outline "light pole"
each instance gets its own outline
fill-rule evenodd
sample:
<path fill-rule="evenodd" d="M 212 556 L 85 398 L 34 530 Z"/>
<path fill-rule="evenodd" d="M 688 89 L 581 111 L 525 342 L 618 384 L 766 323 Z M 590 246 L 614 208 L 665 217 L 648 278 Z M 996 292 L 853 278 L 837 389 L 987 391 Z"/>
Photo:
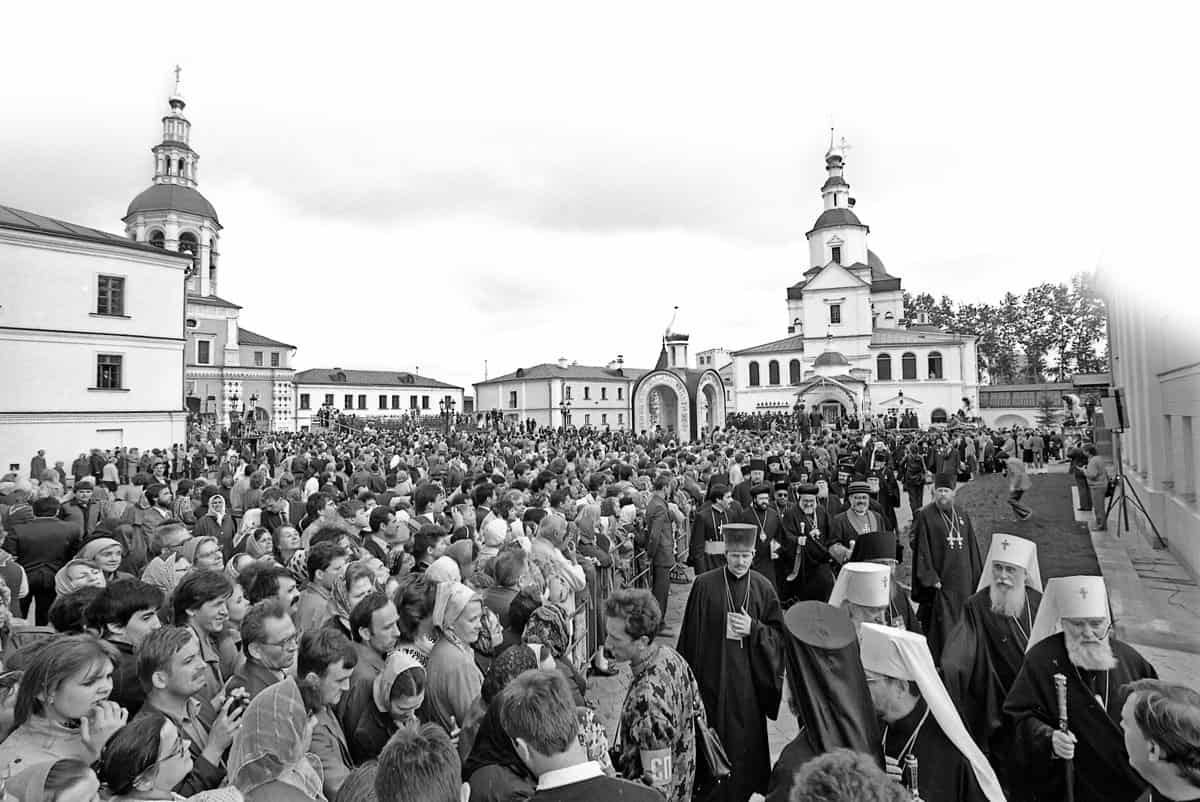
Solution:
<path fill-rule="evenodd" d="M 451 418 L 454 414 L 455 402 L 453 398 L 445 398 L 439 401 L 439 408 L 444 424 L 444 434 L 448 436 Z"/>
<path fill-rule="evenodd" d="M 559 407 L 563 418 L 563 428 L 566 428 L 569 424 L 569 417 L 571 406 L 571 401 L 568 399 L 563 399 L 560 403 Z"/>
<path fill-rule="evenodd" d="M 904 394 L 902 389 L 898 391 L 898 401 L 899 409 L 897 421 L 897 429 L 902 428 L 903 417 L 904 411 L 903 407 L 904 399 Z"/>

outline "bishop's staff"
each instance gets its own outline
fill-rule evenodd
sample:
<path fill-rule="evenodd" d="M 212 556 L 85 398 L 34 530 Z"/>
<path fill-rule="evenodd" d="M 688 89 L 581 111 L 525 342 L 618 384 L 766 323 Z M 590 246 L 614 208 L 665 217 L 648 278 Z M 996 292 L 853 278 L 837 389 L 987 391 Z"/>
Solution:
<path fill-rule="evenodd" d="M 1066 676 L 1057 672 L 1052 676 L 1055 684 L 1059 719 L 1059 729 L 1064 733 L 1069 732 L 1068 721 Z M 1072 760 L 1068 759 L 1064 761 L 1065 773 L 1065 802 L 1074 802 L 1073 781 L 1073 769 Z"/>

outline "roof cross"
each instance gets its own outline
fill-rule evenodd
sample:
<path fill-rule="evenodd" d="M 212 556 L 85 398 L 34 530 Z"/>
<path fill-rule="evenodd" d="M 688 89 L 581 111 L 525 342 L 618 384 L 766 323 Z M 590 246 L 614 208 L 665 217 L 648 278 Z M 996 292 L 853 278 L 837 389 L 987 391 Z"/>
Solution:
<path fill-rule="evenodd" d="M 175 74 L 176 78 L 176 83 L 180 82 L 181 70 L 181 66 L 177 64 L 174 69 Z"/>

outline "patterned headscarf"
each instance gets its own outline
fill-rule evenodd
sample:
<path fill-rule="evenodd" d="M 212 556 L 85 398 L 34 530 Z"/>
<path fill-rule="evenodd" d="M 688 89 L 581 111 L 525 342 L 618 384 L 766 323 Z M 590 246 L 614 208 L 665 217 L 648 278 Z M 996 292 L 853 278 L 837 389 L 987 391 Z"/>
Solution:
<path fill-rule="evenodd" d="M 390 709 L 390 700 L 392 687 L 401 675 L 413 668 L 425 669 L 420 662 L 405 650 L 401 649 L 391 653 L 388 657 L 383 668 L 373 681 L 373 697 L 376 707 L 380 712 L 387 713 Z"/>
<path fill-rule="evenodd" d="M 323 791 L 323 774 L 319 759 L 306 755 L 306 744 L 302 743 L 309 716 L 295 679 L 290 677 L 263 690 L 248 705 L 242 719 L 243 724 L 233 741 L 227 762 L 227 777 L 244 795 L 273 781 L 279 781 L 296 787 L 310 799 L 325 802 Z"/>
<path fill-rule="evenodd" d="M 556 658 L 562 658 L 569 646 L 569 628 L 565 611 L 556 604 L 546 603 L 534 610 L 527 622 L 522 637 L 523 642 L 527 644 L 543 644 L 549 647 Z"/>
<path fill-rule="evenodd" d="M 102 571 L 91 561 L 80 559 L 72 559 L 55 574 L 55 594 L 60 597 L 68 595 L 82 588 L 91 586 L 90 584 L 78 582 L 70 577 L 70 569 L 77 565 L 83 565 L 99 573 L 101 581 L 100 588 L 107 584 Z"/>
<path fill-rule="evenodd" d="M 93 562 L 100 553 L 114 546 L 121 546 L 124 551 L 124 546 L 118 540 L 106 537 L 99 537 L 85 543 L 77 555 L 78 559 Z"/>
<path fill-rule="evenodd" d="M 481 695 L 483 701 L 488 704 L 514 679 L 525 671 L 539 668 L 540 662 L 534 648 L 523 644 L 516 644 L 507 649 L 494 659 L 483 681 Z"/>

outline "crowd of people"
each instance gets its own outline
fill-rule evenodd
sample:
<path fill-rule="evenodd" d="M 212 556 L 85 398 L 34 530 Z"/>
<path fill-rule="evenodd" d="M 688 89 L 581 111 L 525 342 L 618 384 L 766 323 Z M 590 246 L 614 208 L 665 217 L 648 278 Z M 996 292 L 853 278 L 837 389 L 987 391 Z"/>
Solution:
<path fill-rule="evenodd" d="M 750 429 L 731 427 L 682 445 L 666 434 L 490 423 L 474 429 L 336 427 L 310 432 L 264 432 L 252 443 L 211 436 L 159 450 L 81 453 L 68 471 L 38 452 L 29 474 L 0 479 L 0 646 L 0 777 L 14 800 L 327 800 L 729 800 L 1028 800 L 1133 801 L 1200 798 L 1200 694 L 1159 681 L 1151 664 L 1114 636 L 1102 577 L 1041 578 L 1036 543 L 997 533 L 982 556 L 968 510 L 955 501 L 956 486 L 986 473 L 1007 472 L 1015 518 L 1029 517 L 1020 495 L 1054 452 L 1048 432 L 843 429 L 793 418 Z M 631 669 L 617 727 L 607 731 L 588 695 L 588 675 L 613 676 L 623 664 Z M 766 722 L 795 715 L 800 733 L 772 766 Z M 690 585 L 678 633 L 666 626 L 665 615 L 676 586 Z M 1059 451 L 1091 482 L 1092 456 L 1059 442 Z M 896 579 L 901 563 L 913 566 L 910 588 Z M 904 502 L 912 511 L 912 526 L 899 526 Z"/>

